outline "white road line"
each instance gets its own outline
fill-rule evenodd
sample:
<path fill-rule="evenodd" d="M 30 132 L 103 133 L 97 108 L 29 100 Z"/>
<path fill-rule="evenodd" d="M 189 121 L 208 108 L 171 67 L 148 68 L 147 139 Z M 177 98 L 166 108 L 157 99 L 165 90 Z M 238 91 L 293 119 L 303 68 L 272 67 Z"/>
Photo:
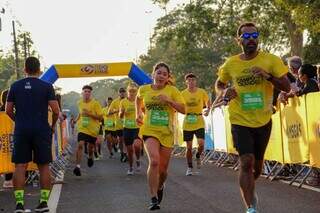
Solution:
<path fill-rule="evenodd" d="M 48 208 L 49 206 L 50 213 L 56 213 L 57 208 L 59 201 L 60 196 L 62 188 L 62 184 L 55 184 L 52 188 L 48 202 Z"/>

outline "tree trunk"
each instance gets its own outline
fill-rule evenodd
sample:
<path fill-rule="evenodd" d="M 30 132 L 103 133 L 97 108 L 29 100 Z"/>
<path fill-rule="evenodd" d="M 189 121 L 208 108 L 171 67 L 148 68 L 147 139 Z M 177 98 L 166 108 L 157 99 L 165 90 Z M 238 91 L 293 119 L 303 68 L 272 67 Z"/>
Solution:
<path fill-rule="evenodd" d="M 289 13 L 284 16 L 285 23 L 286 23 L 289 34 L 290 42 L 290 55 L 292 56 L 296 55 L 297 56 L 302 57 L 303 49 L 303 31 L 300 29 L 299 28 L 296 23 L 295 24 L 292 18 L 291 17 L 291 13 L 290 15 Z"/>

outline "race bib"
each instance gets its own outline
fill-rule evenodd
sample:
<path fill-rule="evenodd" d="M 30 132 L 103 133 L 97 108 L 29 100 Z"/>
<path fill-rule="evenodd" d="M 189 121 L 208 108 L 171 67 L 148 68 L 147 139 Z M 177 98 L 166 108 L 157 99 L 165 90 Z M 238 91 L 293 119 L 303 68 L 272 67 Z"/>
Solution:
<path fill-rule="evenodd" d="M 198 119 L 198 116 L 194 114 L 189 114 L 188 116 L 187 114 L 186 120 L 188 124 L 193 124 L 197 123 Z"/>
<path fill-rule="evenodd" d="M 131 119 L 125 119 L 125 127 L 132 128 L 136 127 L 136 123 L 135 120 Z"/>
<path fill-rule="evenodd" d="M 105 126 L 109 128 L 112 127 L 113 127 L 113 121 L 111 120 L 106 120 Z"/>
<path fill-rule="evenodd" d="M 250 110 L 263 109 L 264 107 L 264 103 L 263 94 L 260 92 L 253 92 L 249 93 L 241 93 L 240 98 L 241 96 L 241 106 L 243 110 Z"/>
<path fill-rule="evenodd" d="M 168 112 L 161 110 L 151 110 L 150 115 L 150 124 L 156 126 L 168 126 L 169 124 L 169 116 Z"/>
<path fill-rule="evenodd" d="M 89 123 L 89 117 L 82 117 L 82 127 L 88 127 Z"/>

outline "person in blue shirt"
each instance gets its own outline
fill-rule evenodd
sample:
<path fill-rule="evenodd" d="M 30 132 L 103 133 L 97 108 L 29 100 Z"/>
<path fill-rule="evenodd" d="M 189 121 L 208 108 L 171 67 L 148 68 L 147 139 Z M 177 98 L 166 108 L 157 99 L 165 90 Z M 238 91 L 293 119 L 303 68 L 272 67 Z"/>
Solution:
<path fill-rule="evenodd" d="M 28 57 L 25 62 L 25 69 L 26 77 L 13 83 L 10 88 L 8 93 L 6 106 L 5 110 L 9 117 L 15 122 L 14 135 L 14 145 L 12 157 L 12 162 L 15 163 L 14 179 L 14 183 L 16 203 L 16 210 L 13 212 L 24 212 L 24 195 L 25 173 L 28 162 L 32 161 L 38 165 L 40 176 L 41 189 L 39 206 L 34 210 L 37 212 L 48 212 L 49 209 L 47 204 L 51 187 L 49 164 L 52 160 L 52 134 L 60 111 L 58 103 L 55 97 L 55 93 L 52 85 L 37 78 L 40 73 L 40 63 L 38 59 L 34 57 Z M 48 109 L 49 105 L 52 111 L 52 127 L 48 122 Z"/>

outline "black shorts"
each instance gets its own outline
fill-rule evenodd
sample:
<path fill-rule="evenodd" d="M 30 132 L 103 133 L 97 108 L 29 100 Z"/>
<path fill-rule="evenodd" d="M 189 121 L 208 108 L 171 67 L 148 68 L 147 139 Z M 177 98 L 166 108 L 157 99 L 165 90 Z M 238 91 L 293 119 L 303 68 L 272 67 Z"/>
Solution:
<path fill-rule="evenodd" d="M 87 134 L 80 132 L 78 134 L 78 142 L 83 141 L 91 144 L 95 144 L 97 139 L 97 138 Z"/>
<path fill-rule="evenodd" d="M 123 129 L 119 129 L 121 130 L 116 130 L 116 134 L 118 137 L 122 137 L 123 135 Z"/>
<path fill-rule="evenodd" d="M 193 141 L 193 138 L 195 134 L 198 140 L 199 139 L 205 139 L 205 129 L 203 128 L 201 128 L 196 130 L 190 131 L 188 131 L 184 130 L 183 133 L 183 137 L 184 141 L 188 142 L 189 141 Z"/>
<path fill-rule="evenodd" d="M 123 131 L 124 142 L 126 146 L 132 145 L 133 144 L 135 139 L 139 139 L 139 135 L 138 137 L 139 132 L 139 128 L 132 129 L 126 128 L 124 128 Z"/>
<path fill-rule="evenodd" d="M 37 164 L 47 164 L 52 162 L 52 134 L 50 133 L 38 132 L 34 133 L 14 134 L 14 146 L 12 156 L 12 162 L 16 164 L 24 164 L 32 161 Z"/>
<path fill-rule="evenodd" d="M 109 135 L 110 133 L 112 137 L 117 137 L 116 131 L 106 130 L 105 131 L 105 136 Z"/>
<path fill-rule="evenodd" d="M 240 156 L 246 154 L 254 154 L 256 160 L 263 160 L 265 151 L 268 144 L 271 132 L 272 126 L 272 121 L 270 120 L 267 124 L 261 127 L 255 128 L 247 127 L 233 124 L 231 125 L 231 129 L 233 140 L 234 146 L 238 152 Z"/>

